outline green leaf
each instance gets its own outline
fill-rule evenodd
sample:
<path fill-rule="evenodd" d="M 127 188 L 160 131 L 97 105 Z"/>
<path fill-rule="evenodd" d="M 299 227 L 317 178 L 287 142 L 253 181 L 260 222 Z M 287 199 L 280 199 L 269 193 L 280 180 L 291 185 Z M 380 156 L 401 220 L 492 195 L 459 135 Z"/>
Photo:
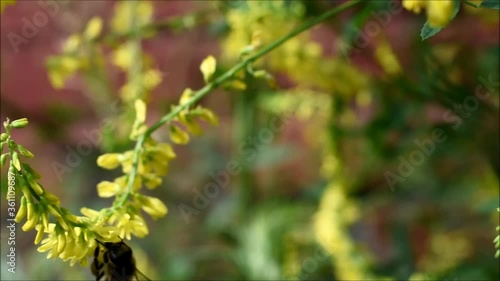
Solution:
<path fill-rule="evenodd" d="M 436 28 L 430 26 L 429 21 L 427 21 L 424 25 L 422 29 L 420 34 L 422 41 L 423 41 L 435 35 L 440 32 L 443 28 L 444 27 L 440 27 Z M 454 9 L 450 22 L 455 18 L 459 11 L 461 6 L 461 4 L 460 0 L 455 0 L 455 5 Z"/>
<path fill-rule="evenodd" d="M 479 7 L 493 9 L 500 9 L 500 0 L 484 0 L 479 6 Z"/>

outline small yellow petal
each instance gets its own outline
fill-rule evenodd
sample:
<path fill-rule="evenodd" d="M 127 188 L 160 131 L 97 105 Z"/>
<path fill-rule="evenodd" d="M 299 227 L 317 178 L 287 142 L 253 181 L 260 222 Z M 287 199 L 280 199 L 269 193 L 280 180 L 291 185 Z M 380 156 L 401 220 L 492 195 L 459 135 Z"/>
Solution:
<path fill-rule="evenodd" d="M 427 1 L 427 15 L 430 27 L 435 27 L 437 28 L 445 26 L 450 22 L 453 13 L 454 5 L 455 5 L 453 0 L 435 0 L 431 1 Z"/>
<path fill-rule="evenodd" d="M 105 181 L 101 181 L 97 186 L 98 196 L 104 198 L 112 197 L 112 196 L 116 195 L 119 190 L 120 190 L 120 186 L 117 184 L 113 182 Z"/>
<path fill-rule="evenodd" d="M 108 153 L 102 155 L 98 157 L 97 161 L 97 165 L 103 168 L 111 170 L 116 168 L 119 166 L 121 158 L 122 155 L 118 153 Z"/>
<path fill-rule="evenodd" d="M 103 24 L 103 22 L 101 18 L 97 17 L 94 17 L 88 22 L 87 27 L 83 34 L 84 34 L 84 37 L 91 40 L 97 38 L 100 34 L 102 30 Z"/>
<path fill-rule="evenodd" d="M 144 123 L 146 119 L 146 105 L 144 101 L 140 99 L 137 99 L 134 104 L 135 105 L 136 117 L 136 121 L 140 123 Z"/>
<path fill-rule="evenodd" d="M 179 104 L 179 105 L 183 105 L 187 103 L 192 97 L 194 92 L 193 91 L 192 89 L 188 88 L 186 88 L 183 92 L 180 99 Z"/>
<path fill-rule="evenodd" d="M 216 69 L 216 60 L 213 56 L 209 56 L 205 59 L 204 59 L 200 66 L 200 69 L 203 75 L 204 79 L 204 80 L 207 84 L 211 80 Z"/>
<path fill-rule="evenodd" d="M 177 144 L 184 144 L 188 143 L 190 138 L 188 133 L 185 132 L 185 131 L 174 125 L 171 125 L 170 128 L 170 137 L 173 142 Z"/>

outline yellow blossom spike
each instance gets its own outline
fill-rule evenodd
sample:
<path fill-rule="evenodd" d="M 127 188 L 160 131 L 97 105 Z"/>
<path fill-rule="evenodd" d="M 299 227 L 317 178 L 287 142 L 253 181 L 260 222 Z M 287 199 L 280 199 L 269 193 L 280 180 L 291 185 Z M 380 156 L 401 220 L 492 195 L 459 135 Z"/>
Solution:
<path fill-rule="evenodd" d="M 116 153 L 108 153 L 102 155 L 98 157 L 97 161 L 97 165 L 101 167 L 109 170 L 117 168 L 120 164 L 120 159 L 122 158 L 122 154 Z"/>
<path fill-rule="evenodd" d="M 203 75 L 204 80 L 206 83 L 210 82 L 215 72 L 216 68 L 216 59 L 212 56 L 208 56 L 208 57 L 204 59 L 200 66 L 200 69 Z"/>

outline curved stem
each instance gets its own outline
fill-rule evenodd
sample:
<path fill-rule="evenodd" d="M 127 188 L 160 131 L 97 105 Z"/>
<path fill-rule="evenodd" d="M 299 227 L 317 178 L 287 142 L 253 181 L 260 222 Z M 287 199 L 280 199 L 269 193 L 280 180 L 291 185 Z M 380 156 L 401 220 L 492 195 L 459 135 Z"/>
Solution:
<path fill-rule="evenodd" d="M 140 153 L 145 140 L 155 131 L 178 115 L 182 111 L 188 108 L 199 101 L 203 97 L 211 92 L 219 86 L 232 78 L 241 70 L 245 68 L 250 64 L 277 48 L 290 39 L 318 24 L 362 2 L 359 0 L 354 0 L 343 4 L 318 16 L 307 21 L 286 35 L 276 40 L 270 44 L 250 55 L 233 67 L 196 92 L 190 100 L 184 104 L 174 107 L 168 114 L 164 116 L 158 121 L 148 128 L 144 134 L 140 136 L 134 149 L 134 157 L 131 172 L 128 179 L 128 186 L 127 191 L 118 203 L 117 206 L 123 206 L 127 199 L 131 194 L 137 173 Z"/>

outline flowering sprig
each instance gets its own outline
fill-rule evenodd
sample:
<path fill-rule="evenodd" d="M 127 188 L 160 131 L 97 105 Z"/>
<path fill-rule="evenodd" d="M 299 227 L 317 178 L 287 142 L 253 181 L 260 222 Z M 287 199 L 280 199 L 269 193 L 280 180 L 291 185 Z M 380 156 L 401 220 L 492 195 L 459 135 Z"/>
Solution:
<path fill-rule="evenodd" d="M 22 192 L 21 206 L 15 221 L 20 222 L 26 219 L 23 230 L 28 231 L 35 228 L 38 232 L 35 239 L 35 244 L 42 243 L 37 251 L 48 252 L 48 257 L 59 258 L 70 261 L 71 266 L 77 262 L 83 265 L 87 264 L 88 257 L 92 255 L 96 246 L 95 238 L 104 241 L 116 241 L 118 237 L 130 239 L 132 235 L 142 237 L 148 234 L 148 229 L 141 214 L 141 210 L 155 218 L 159 218 L 167 214 L 167 208 L 158 198 L 147 196 L 140 193 L 143 185 L 151 189 L 158 187 L 167 171 L 169 163 L 175 156 L 170 144 L 156 141 L 152 136 L 154 132 L 165 125 L 169 126 L 171 139 L 174 143 L 183 144 L 189 141 L 189 133 L 196 134 L 200 132 L 198 120 L 203 120 L 216 125 L 218 119 L 211 111 L 195 104 L 202 98 L 218 87 L 234 79 L 241 71 L 246 69 L 254 62 L 300 33 L 361 2 L 360 0 L 355 0 L 343 4 L 323 14 L 304 23 L 289 33 L 266 46 L 258 49 L 244 57 L 240 62 L 223 74 L 216 76 L 216 60 L 210 57 L 202 63 L 201 69 L 207 85 L 196 91 L 187 88 L 182 95 L 179 104 L 173 107 L 170 112 L 149 127 L 146 123 L 146 102 L 141 97 L 135 96 L 130 100 L 135 110 L 135 119 L 129 137 L 136 142 L 134 149 L 121 153 L 109 153 L 100 156 L 97 161 L 98 165 L 107 169 L 114 169 L 121 166 L 124 175 L 111 181 L 105 181 L 98 184 L 98 194 L 102 197 L 116 197 L 112 206 L 98 211 L 87 208 L 81 208 L 82 216 L 75 216 L 61 206 L 58 198 L 44 189 L 42 185 L 37 181 L 40 177 L 30 166 L 19 159 L 19 155 L 33 157 L 32 153 L 25 148 L 15 143 L 11 138 L 11 129 L 25 127 L 28 123 L 27 119 L 19 119 L 11 123 L 7 120 L 4 125 L 6 131 L 1 137 L 1 147 L 8 146 L 8 152 L 0 157 L 3 165 L 9 157 L 9 171 L 16 172 Z M 85 34 L 96 34 L 100 24 L 93 24 Z M 132 77 L 140 77 L 140 71 L 134 72 Z"/>
<path fill-rule="evenodd" d="M 1 136 L 1 148 L 7 147 L 8 152 L 2 154 L 1 159 L 2 168 L 9 160 L 9 175 L 15 175 L 17 185 L 22 191 L 21 204 L 15 218 L 17 223 L 27 220 L 22 227 L 23 231 L 36 229 L 37 233 L 34 244 L 43 243 L 37 250 L 43 252 L 49 251 L 48 257 L 59 257 L 65 260 L 69 260 L 72 265 L 78 261 L 82 264 L 86 264 L 87 258 L 92 252 L 95 245 L 94 238 L 109 239 L 117 235 L 101 224 L 92 224 L 90 218 L 85 216 L 76 216 L 70 213 L 66 208 L 60 207 L 60 201 L 58 197 L 47 191 L 37 180 L 41 178 L 38 173 L 20 159 L 19 155 L 29 158 L 35 157 L 30 151 L 14 141 L 11 136 L 11 130 L 28 126 L 28 119 L 23 118 L 11 122 L 7 119 L 4 123 L 5 132 Z M 44 239 L 46 233 L 48 237 Z"/>

